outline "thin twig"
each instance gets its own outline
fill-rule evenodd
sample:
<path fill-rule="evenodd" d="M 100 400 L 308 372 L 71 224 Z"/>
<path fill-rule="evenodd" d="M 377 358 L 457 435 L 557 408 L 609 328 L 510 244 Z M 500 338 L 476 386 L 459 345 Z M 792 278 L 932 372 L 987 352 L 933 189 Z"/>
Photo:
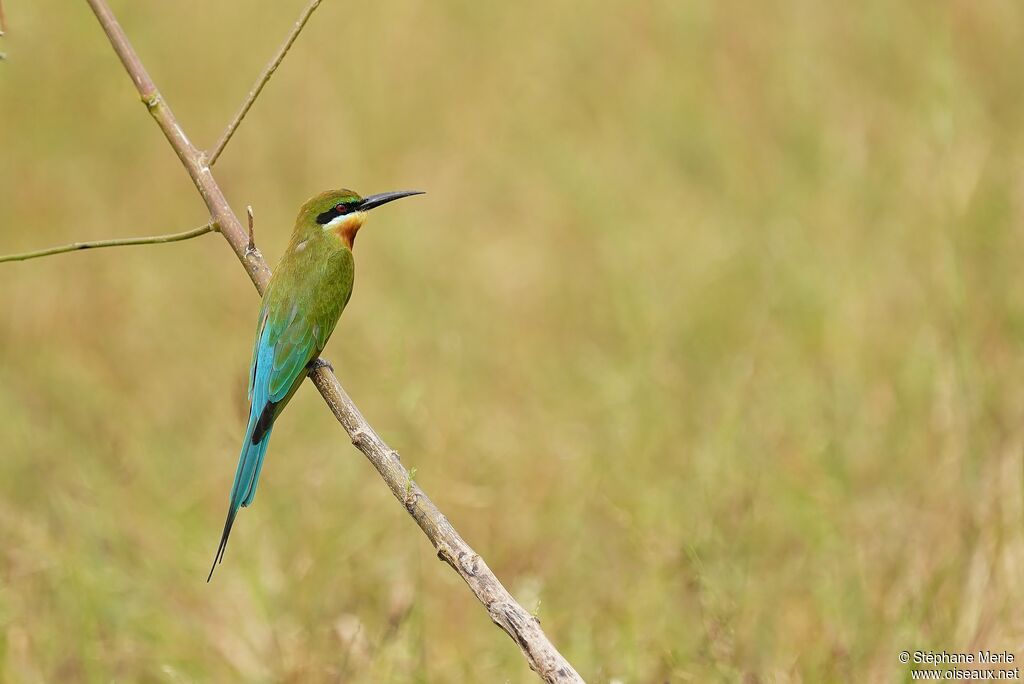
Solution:
<path fill-rule="evenodd" d="M 248 236 L 247 253 L 253 252 L 256 248 L 254 238 L 254 213 L 251 205 L 247 205 L 246 210 L 248 221 Z"/>
<path fill-rule="evenodd" d="M 548 683 L 578 683 L 584 681 L 545 635 L 538 620 L 517 603 L 480 557 L 465 541 L 400 463 L 398 454 L 386 444 L 366 421 L 340 384 L 328 364 L 317 364 L 310 377 L 334 415 L 348 433 L 353 443 L 378 471 L 395 497 L 402 503 L 435 548 L 439 557 L 446 562 L 460 575 L 487 610 L 492 620 L 515 641 L 532 669 Z M 156 88 L 105 0 L 87 0 L 154 119 L 176 152 L 203 198 L 213 219 L 262 295 L 272 273 L 257 250 L 248 254 L 246 233 L 224 196 L 199 150 L 190 141 Z"/>
<path fill-rule="evenodd" d="M 276 70 L 314 12 L 320 4 L 321 0 L 312 0 L 302 12 L 293 27 L 291 32 L 274 57 L 267 65 L 256 81 L 242 105 L 214 147 L 207 155 L 207 165 L 213 166 L 240 124 L 268 81 Z"/>
<path fill-rule="evenodd" d="M 210 223 L 201 227 L 184 232 L 146 237 L 101 240 L 84 242 L 75 242 L 65 245 L 48 248 L 36 251 L 0 256 L 0 262 L 23 261 L 62 253 L 100 248 L 152 244 L 170 243 L 194 238 L 216 230 L 214 223 Z"/>

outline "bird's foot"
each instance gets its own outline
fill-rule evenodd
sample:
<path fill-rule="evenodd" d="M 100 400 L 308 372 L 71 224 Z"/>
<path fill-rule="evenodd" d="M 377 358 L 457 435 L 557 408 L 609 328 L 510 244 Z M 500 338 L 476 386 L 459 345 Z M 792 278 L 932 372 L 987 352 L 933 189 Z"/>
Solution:
<path fill-rule="evenodd" d="M 334 371 L 333 365 L 325 359 L 319 357 L 309 363 L 309 371 L 312 372 L 316 370 L 321 368 L 325 368 L 329 370 L 333 373 Z"/>

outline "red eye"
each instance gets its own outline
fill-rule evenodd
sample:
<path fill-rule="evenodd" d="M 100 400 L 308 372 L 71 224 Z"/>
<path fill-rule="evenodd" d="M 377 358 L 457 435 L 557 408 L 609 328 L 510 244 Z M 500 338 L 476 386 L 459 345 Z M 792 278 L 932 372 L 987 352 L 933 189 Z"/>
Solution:
<path fill-rule="evenodd" d="M 340 214 L 341 214 L 345 213 L 347 209 L 346 205 L 340 203 L 335 206 L 335 211 Z"/>

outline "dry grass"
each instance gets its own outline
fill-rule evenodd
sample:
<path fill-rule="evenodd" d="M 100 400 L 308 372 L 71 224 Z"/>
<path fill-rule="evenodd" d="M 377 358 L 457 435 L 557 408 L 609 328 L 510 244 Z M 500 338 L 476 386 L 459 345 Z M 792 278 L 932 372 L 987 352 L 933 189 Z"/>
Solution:
<path fill-rule="evenodd" d="M 1024 290 L 1019 283 L 1024 242 L 1023 12 L 1017 2 L 818 2 L 487 3 L 325 3 L 217 166 L 231 201 L 256 206 L 258 243 L 272 261 L 280 254 L 297 207 L 311 193 L 341 184 L 367 192 L 422 185 L 429 196 L 383 210 L 359 237 L 357 292 L 327 352 L 355 400 L 430 492 L 588 680 L 804 682 L 900 680 L 899 649 L 1018 649 L 1024 637 Z M 309 388 L 301 391 L 277 428 L 256 505 L 242 515 L 215 583 L 204 584 L 243 427 L 248 356 L 258 301 L 224 243 L 214 235 L 183 244 L 70 255 L 0 269 L 0 679 L 7 681 L 534 681 L 516 651 L 430 549 Z M 9 61 L 0 65 L 0 253 L 83 239 L 184 230 L 206 220 L 187 178 L 143 110 L 84 3 L 7 0 Z M 121 2 L 114 7 L 176 112 L 200 143 L 211 143 L 294 18 L 298 4 Z"/>

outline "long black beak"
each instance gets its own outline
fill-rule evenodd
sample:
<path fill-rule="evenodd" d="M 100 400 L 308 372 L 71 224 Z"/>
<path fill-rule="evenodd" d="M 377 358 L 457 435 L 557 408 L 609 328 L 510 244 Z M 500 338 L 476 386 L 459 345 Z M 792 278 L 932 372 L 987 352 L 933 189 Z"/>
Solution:
<path fill-rule="evenodd" d="M 361 201 L 358 206 L 358 211 L 367 211 L 398 199 L 421 194 L 426 194 L 422 191 L 392 191 L 368 196 Z"/>

